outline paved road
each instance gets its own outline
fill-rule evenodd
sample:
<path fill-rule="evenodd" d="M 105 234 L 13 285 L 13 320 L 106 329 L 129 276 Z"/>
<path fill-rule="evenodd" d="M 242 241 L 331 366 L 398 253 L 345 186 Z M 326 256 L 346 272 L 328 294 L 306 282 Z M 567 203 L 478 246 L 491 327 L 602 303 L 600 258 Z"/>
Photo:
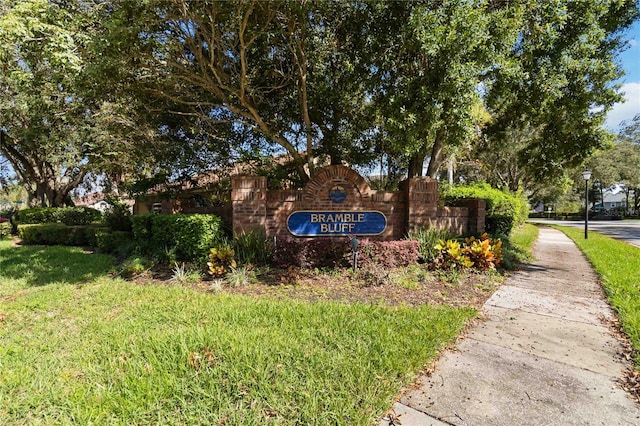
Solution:
<path fill-rule="evenodd" d="M 600 221 L 590 220 L 588 226 L 589 231 L 597 232 L 618 239 L 622 240 L 638 247 L 640 247 L 640 221 Z M 530 219 L 529 222 L 547 224 L 554 224 L 564 226 L 569 226 L 584 229 L 584 221 L 562 221 L 542 219 Z"/>

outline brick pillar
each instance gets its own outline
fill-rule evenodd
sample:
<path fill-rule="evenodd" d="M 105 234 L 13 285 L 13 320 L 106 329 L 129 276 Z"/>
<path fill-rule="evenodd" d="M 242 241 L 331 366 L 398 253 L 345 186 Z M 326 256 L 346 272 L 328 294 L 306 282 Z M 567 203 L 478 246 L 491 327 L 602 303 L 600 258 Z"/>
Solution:
<path fill-rule="evenodd" d="M 437 218 L 438 204 L 438 182 L 432 178 L 426 177 L 417 177 L 408 179 L 400 183 L 400 191 L 405 193 L 406 201 L 406 227 L 405 232 L 409 232 L 417 227 L 423 226 L 427 226 Z"/>
<path fill-rule="evenodd" d="M 266 215 L 266 177 L 262 176 L 233 176 L 231 182 L 232 220 L 234 233 L 241 234 L 252 230 L 265 231 Z"/>
<path fill-rule="evenodd" d="M 469 210 L 469 216 L 467 233 L 470 235 L 477 234 L 481 234 L 485 232 L 486 203 L 485 199 L 463 199 L 455 202 L 455 205 L 461 207 L 467 207 Z"/>

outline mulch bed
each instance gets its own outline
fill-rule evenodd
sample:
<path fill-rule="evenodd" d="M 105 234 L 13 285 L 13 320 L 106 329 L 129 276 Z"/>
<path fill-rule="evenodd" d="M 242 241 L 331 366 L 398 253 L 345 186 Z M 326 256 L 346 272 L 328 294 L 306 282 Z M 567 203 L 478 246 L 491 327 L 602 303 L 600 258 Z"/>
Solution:
<path fill-rule="evenodd" d="M 442 273 L 421 269 L 417 280 L 415 271 L 399 268 L 391 271 L 391 281 L 380 285 L 368 285 L 349 269 L 317 270 L 291 268 L 286 270 L 280 269 L 255 270 L 255 281 L 243 286 L 231 287 L 225 284 L 220 289 L 220 284 L 208 278 L 194 283 L 182 284 L 203 291 L 210 292 L 214 291 L 260 297 L 291 298 L 310 301 L 327 300 L 339 301 L 347 303 L 360 303 L 396 306 L 400 305 L 417 306 L 425 304 L 480 308 L 504 280 L 504 276 L 497 273 L 476 273 L 472 272 Z M 161 284 L 176 284 L 171 279 L 171 270 L 154 270 L 151 275 L 137 277 L 135 281 L 148 283 L 152 281 Z"/>

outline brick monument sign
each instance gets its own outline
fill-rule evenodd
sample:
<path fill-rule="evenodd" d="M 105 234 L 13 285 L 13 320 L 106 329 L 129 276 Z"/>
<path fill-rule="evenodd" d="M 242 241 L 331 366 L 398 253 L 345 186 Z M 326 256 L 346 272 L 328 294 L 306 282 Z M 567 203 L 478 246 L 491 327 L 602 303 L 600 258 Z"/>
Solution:
<path fill-rule="evenodd" d="M 380 240 L 401 240 L 409 231 L 418 227 L 430 227 L 445 228 L 456 234 L 476 234 L 484 231 L 485 211 L 485 201 L 476 199 L 462 200 L 454 207 L 438 206 L 437 181 L 427 177 L 410 178 L 401 182 L 399 191 L 377 191 L 370 188 L 365 179 L 352 169 L 341 165 L 334 165 L 320 169 L 302 190 L 267 190 L 265 177 L 242 175 L 232 177 L 232 189 L 231 196 L 233 229 L 236 234 L 261 229 L 270 237 L 295 237 L 304 238 L 313 237 L 364 236 Z"/>

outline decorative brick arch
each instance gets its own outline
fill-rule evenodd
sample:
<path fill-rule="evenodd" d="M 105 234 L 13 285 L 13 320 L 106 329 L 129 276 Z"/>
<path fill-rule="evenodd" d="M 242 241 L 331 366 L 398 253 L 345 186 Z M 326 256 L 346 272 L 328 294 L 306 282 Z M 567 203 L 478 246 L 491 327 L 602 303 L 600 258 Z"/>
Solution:
<path fill-rule="evenodd" d="M 484 228 L 485 204 L 484 200 L 464 200 L 459 207 L 442 207 L 438 205 L 437 181 L 427 178 L 412 178 L 401 182 L 399 191 L 380 191 L 372 190 L 364 178 L 354 170 L 342 165 L 334 165 L 320 169 L 302 190 L 268 190 L 265 176 L 233 176 L 232 181 L 232 220 L 234 232 L 241 233 L 254 229 L 262 230 L 270 237 L 289 237 L 293 235 L 287 227 L 288 218 L 293 214 L 299 212 L 315 212 L 325 214 L 332 212 L 372 212 L 383 215 L 386 219 L 386 229 L 371 238 L 386 240 L 403 238 L 407 232 L 418 227 L 429 227 L 448 228 L 451 232 L 461 234 L 482 232 Z"/>
<path fill-rule="evenodd" d="M 329 191 L 336 186 L 343 186 L 349 198 L 361 200 L 370 197 L 371 189 L 365 179 L 354 170 L 342 165 L 332 165 L 321 169 L 307 184 L 303 190 L 303 200 L 316 204 L 323 204 L 329 201 Z"/>

